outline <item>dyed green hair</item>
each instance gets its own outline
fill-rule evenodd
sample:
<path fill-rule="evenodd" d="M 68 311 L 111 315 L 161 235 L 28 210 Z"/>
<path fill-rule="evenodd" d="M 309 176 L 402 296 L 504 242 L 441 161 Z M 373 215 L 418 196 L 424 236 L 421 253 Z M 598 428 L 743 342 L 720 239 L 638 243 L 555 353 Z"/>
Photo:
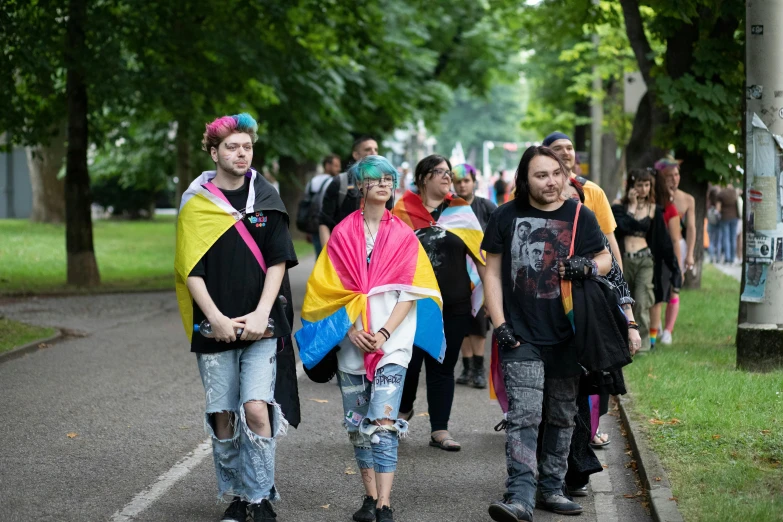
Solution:
<path fill-rule="evenodd" d="M 399 184 L 398 172 L 386 158 L 376 155 L 370 155 L 361 159 L 349 169 L 349 175 L 353 177 L 360 186 L 366 179 L 375 179 L 380 180 L 384 175 L 392 176 L 394 180 L 393 188 L 396 189 Z"/>

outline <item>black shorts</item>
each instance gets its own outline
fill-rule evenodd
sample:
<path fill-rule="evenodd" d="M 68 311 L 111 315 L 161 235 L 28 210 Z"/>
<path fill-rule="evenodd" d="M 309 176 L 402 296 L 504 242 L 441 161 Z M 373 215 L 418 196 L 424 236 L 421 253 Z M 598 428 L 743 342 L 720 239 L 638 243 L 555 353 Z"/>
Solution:
<path fill-rule="evenodd" d="M 471 318 L 471 323 L 468 332 L 465 336 L 478 336 L 485 337 L 489 329 L 489 319 L 486 315 L 483 306 L 479 311 L 479 312 L 476 316 Z"/>

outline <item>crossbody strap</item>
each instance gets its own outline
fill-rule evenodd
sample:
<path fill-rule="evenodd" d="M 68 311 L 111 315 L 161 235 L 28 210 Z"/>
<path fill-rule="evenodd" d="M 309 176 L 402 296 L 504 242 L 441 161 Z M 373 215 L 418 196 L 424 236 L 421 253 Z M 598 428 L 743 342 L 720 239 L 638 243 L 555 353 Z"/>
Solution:
<path fill-rule="evenodd" d="M 259 264 L 263 272 L 266 274 L 267 270 L 267 266 L 260 250 L 242 219 L 235 222 L 234 226 L 241 237 L 244 241 Z M 203 185 L 206 190 L 230 205 L 230 203 L 224 194 L 211 182 L 208 182 Z"/>

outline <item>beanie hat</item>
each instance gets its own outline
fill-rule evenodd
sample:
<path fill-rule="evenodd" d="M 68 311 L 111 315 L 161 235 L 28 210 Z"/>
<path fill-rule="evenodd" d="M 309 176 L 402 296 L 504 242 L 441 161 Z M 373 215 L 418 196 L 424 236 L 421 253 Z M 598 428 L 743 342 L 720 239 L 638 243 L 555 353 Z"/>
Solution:
<path fill-rule="evenodd" d="M 543 141 L 542 145 L 548 147 L 554 142 L 558 140 L 564 139 L 570 141 L 571 141 L 570 137 L 563 133 L 558 131 L 556 131 L 547 136 Z"/>

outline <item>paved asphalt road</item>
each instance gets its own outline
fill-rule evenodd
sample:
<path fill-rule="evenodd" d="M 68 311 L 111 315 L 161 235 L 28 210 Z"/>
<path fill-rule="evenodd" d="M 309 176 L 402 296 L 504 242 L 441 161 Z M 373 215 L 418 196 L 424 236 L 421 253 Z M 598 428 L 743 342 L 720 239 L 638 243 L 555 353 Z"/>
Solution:
<path fill-rule="evenodd" d="M 218 521 L 223 508 L 216 504 L 214 471 L 203 430 L 203 392 L 194 356 L 189 353 L 172 292 L 0 301 L 0 315 L 23 321 L 66 328 L 72 334 L 49 347 L 0 364 L 0 416 L 4 420 L 0 433 L 0 521 Z M 401 442 L 399 467 L 392 498 L 398 521 L 489 521 L 486 508 L 504 492 L 504 435 L 491 429 L 500 419 L 500 408 L 481 390 L 458 387 L 450 430 L 464 448 L 457 454 L 429 448 L 425 393 L 421 386 L 410 436 Z M 304 423 L 297 430 L 291 429 L 278 445 L 277 485 L 284 499 L 277 507 L 280 522 L 319 521 L 349 521 L 363 494 L 352 451 L 340 422 L 343 414 L 336 384 L 316 385 L 305 378 L 299 380 Z M 593 477 L 591 495 L 583 500 L 585 514 L 572 520 L 612 522 L 651 521 L 641 497 L 625 498 L 639 490 L 616 415 L 603 418 L 602 429 L 610 434 L 613 444 L 598 452 L 607 469 Z M 295 302 L 299 307 L 312 261 L 310 257 L 291 273 Z M 537 510 L 537 522 L 572 519 Z"/>

